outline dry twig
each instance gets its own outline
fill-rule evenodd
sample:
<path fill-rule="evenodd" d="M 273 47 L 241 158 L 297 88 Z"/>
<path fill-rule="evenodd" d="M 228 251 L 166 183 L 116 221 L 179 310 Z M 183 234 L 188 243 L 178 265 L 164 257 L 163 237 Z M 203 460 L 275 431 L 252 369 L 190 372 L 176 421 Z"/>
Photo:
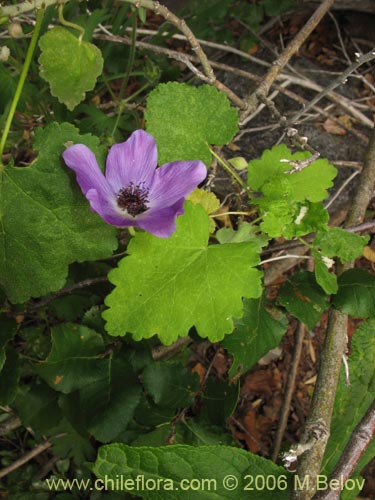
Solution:
<path fill-rule="evenodd" d="M 249 114 L 253 113 L 256 108 L 260 96 L 267 97 L 267 96 L 272 85 L 290 59 L 299 49 L 319 23 L 334 2 L 334 0 L 324 0 L 307 22 L 303 28 L 299 32 L 282 53 L 279 58 L 275 61 L 256 91 L 249 96 L 247 100 L 247 107 L 241 116 L 241 121 L 244 121 Z"/>
<path fill-rule="evenodd" d="M 287 422 L 290 411 L 291 402 L 295 387 L 295 383 L 302 351 L 304 337 L 306 329 L 303 323 L 299 322 L 295 338 L 295 342 L 292 361 L 288 374 L 288 377 L 283 398 L 283 402 L 278 421 L 278 427 L 275 438 L 271 459 L 276 462 L 280 449 L 281 444 L 287 424 Z"/>
<path fill-rule="evenodd" d="M 338 480 L 339 484 L 344 484 L 350 478 L 360 459 L 373 438 L 375 434 L 375 400 L 374 400 L 365 415 L 354 430 L 333 472 L 329 477 L 328 484 L 332 484 L 331 480 Z M 340 490 L 330 490 L 321 491 L 314 495 L 312 500 L 339 500 L 340 496 Z"/>

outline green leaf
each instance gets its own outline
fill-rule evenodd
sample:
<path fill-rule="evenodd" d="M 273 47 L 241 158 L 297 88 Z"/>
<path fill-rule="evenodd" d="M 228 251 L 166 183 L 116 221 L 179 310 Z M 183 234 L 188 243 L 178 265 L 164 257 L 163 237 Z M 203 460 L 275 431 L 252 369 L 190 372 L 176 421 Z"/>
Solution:
<path fill-rule="evenodd" d="M 233 362 L 229 374 L 232 376 L 238 373 L 242 374 L 249 369 L 263 356 L 270 350 L 274 348 L 279 344 L 282 337 L 286 331 L 288 323 L 286 317 L 280 311 L 275 308 L 270 308 L 261 297 L 260 299 L 244 300 L 244 313 L 242 319 L 235 321 L 236 327 L 234 332 L 223 340 L 221 344 L 233 357 Z"/>
<path fill-rule="evenodd" d="M 358 257 L 362 254 L 364 246 L 369 242 L 369 236 L 359 236 L 355 234 L 337 227 L 327 227 L 326 231 L 319 231 L 314 240 L 314 246 L 320 249 L 321 253 L 325 256 L 329 257 L 333 257 L 337 256 L 343 262 L 348 262 Z"/>
<path fill-rule="evenodd" d="M 126 429 L 131 419 L 140 400 L 141 388 L 137 377 L 134 373 L 128 359 L 121 353 L 117 353 L 113 357 L 109 358 L 109 362 L 105 364 L 107 370 L 100 380 L 95 381 L 91 384 L 84 387 L 80 390 L 80 411 L 84 417 L 88 431 L 98 440 L 102 442 L 108 442 L 113 440 L 122 432 Z"/>
<path fill-rule="evenodd" d="M 86 461 L 95 459 L 95 451 L 89 439 L 89 436 L 83 436 L 71 425 L 69 421 L 64 418 L 56 427 L 50 427 L 50 432 L 52 436 L 50 440 L 53 444 L 53 450 L 56 455 L 62 458 L 73 457 L 76 464 L 83 465 Z"/>
<path fill-rule="evenodd" d="M 312 155 L 307 152 L 292 153 L 285 145 L 280 145 L 265 151 L 260 159 L 250 161 L 248 169 L 248 183 L 252 189 L 263 193 L 263 198 L 254 198 L 252 202 L 258 204 L 260 208 L 260 214 L 263 220 L 260 226 L 263 231 L 273 238 L 283 236 L 289 239 L 296 236 L 301 236 L 310 232 L 325 227 L 328 220 L 328 212 L 320 202 L 327 197 L 327 189 L 332 186 L 332 181 L 336 174 L 336 169 L 325 160 L 321 159 L 313 162 L 308 166 L 299 171 L 292 173 L 287 173 L 292 167 L 286 160 L 295 162 L 308 159 Z"/>
<path fill-rule="evenodd" d="M 25 427 L 30 427 L 40 435 L 50 433 L 51 428 L 58 424 L 63 417 L 62 413 L 58 405 L 58 393 L 52 390 L 45 384 L 39 380 L 38 385 L 33 384 L 27 392 L 19 393 L 14 403 L 18 413 L 21 417 L 22 423 Z"/>
<path fill-rule="evenodd" d="M 262 500 L 269 500 L 272 488 L 272 500 L 287 500 L 289 496 L 289 473 L 283 468 L 277 466 L 270 461 L 235 447 L 219 446 L 205 446 L 197 447 L 178 445 L 155 448 L 149 447 L 132 447 L 119 443 L 100 447 L 93 471 L 98 478 L 121 478 L 134 493 L 144 499 L 151 500 L 161 499 L 166 500 L 220 500 L 232 499 L 239 500 L 251 499 Z M 256 488 L 254 479 L 261 476 L 273 478 L 268 488 Z M 143 477 L 149 488 L 142 487 L 136 477 Z"/>
<path fill-rule="evenodd" d="M 0 405 L 10 405 L 14 400 L 16 396 L 17 392 L 20 375 L 20 364 L 18 354 L 12 347 L 8 346 L 6 349 L 5 355 L 6 359 L 0 374 Z"/>
<path fill-rule="evenodd" d="M 370 406 L 375 397 L 375 380 L 373 368 L 375 364 L 375 320 L 371 319 L 360 326 L 353 335 L 351 343 L 351 353 L 348 360 L 349 364 L 350 385 L 346 384 L 344 366 L 342 366 L 334 407 L 329 440 L 324 457 L 324 473 L 329 474 L 333 469 L 354 429 Z M 375 441 L 372 440 L 357 464 L 353 477 L 359 474 L 368 461 L 375 455 Z"/>
<path fill-rule="evenodd" d="M 106 368 L 100 355 L 104 352 L 104 345 L 102 336 L 90 329 L 81 325 L 69 324 L 62 324 L 54 327 L 52 331 L 52 350 L 47 360 L 35 367 L 39 375 L 54 389 L 64 393 L 68 393 L 102 378 Z"/>
<path fill-rule="evenodd" d="M 8 342 L 16 335 L 17 331 L 17 326 L 15 322 L 5 317 L 0 317 L 0 374 L 6 360 L 6 347 Z"/>
<path fill-rule="evenodd" d="M 300 271 L 282 285 L 279 292 L 278 297 L 279 302 L 294 316 L 305 324 L 311 330 L 319 320 L 324 311 L 329 307 L 326 297 L 322 290 L 317 284 L 314 278 L 314 274 L 309 272 Z"/>
<path fill-rule="evenodd" d="M 151 428 L 165 424 L 170 423 L 173 419 L 176 413 L 174 408 L 161 407 L 153 403 L 150 399 L 146 398 L 142 398 L 138 406 L 135 411 L 134 419 L 139 425 L 144 426 Z"/>
<path fill-rule="evenodd" d="M 226 427 L 227 420 L 233 413 L 236 407 L 238 401 L 240 388 L 239 383 L 230 383 L 226 380 L 217 380 L 209 378 L 205 386 L 202 396 L 202 406 L 199 418 L 206 426 L 214 425 L 222 427 Z"/>
<path fill-rule="evenodd" d="M 312 254 L 314 258 L 315 266 L 315 277 L 317 282 L 327 294 L 336 294 L 338 289 L 337 278 L 335 274 L 329 272 L 329 270 L 323 256 L 318 252 L 316 250 L 312 250 Z"/>
<path fill-rule="evenodd" d="M 83 100 L 86 92 L 93 89 L 95 85 L 97 77 L 101 74 L 103 66 L 103 59 L 100 50 L 94 45 L 90 43 L 81 41 L 69 31 L 62 27 L 55 27 L 40 38 L 39 45 L 41 49 L 41 54 L 39 58 L 40 68 L 40 74 L 50 85 L 52 95 L 58 98 L 60 102 L 65 104 L 69 110 L 73 110 L 75 106 Z"/>
<path fill-rule="evenodd" d="M 280 3 L 280 0 L 261 0 L 261 4 L 264 8 L 267 16 L 272 17 L 277 16 L 289 10 L 293 9 L 296 5 L 296 0 L 282 0 Z"/>
<path fill-rule="evenodd" d="M 85 144 L 98 154 L 98 140 L 91 136 L 81 136 L 76 128 L 68 124 L 59 125 L 55 123 L 36 131 L 35 148 L 40 151 L 38 158 L 29 167 L 15 168 L 8 166 L 0 175 L 0 189 L 2 193 L 0 204 L 0 282 L 6 291 L 10 301 L 16 303 L 57 290 L 63 286 L 68 272 L 68 265 L 75 261 L 95 260 L 109 256 L 117 246 L 116 231 L 112 226 L 107 225 L 95 214 L 90 210 L 89 205 L 76 183 L 75 176 L 62 162 L 61 154 L 67 141 Z"/>
<path fill-rule="evenodd" d="M 334 306 L 338 309 L 348 314 L 357 318 L 366 318 L 375 316 L 375 276 L 364 270 L 360 269 L 351 269 L 341 274 L 338 280 L 339 287 L 337 295 L 333 299 Z"/>
<path fill-rule="evenodd" d="M 186 84 L 171 82 L 164 84 L 159 84 L 149 95 L 147 101 L 147 110 L 145 114 L 147 125 L 147 130 L 155 137 L 158 148 L 160 164 L 178 160 L 202 160 L 208 167 L 211 162 L 211 154 L 206 143 L 213 145 L 223 145 L 229 142 L 237 131 L 237 112 L 230 104 L 228 98 L 213 87 L 208 85 L 202 85 L 196 88 Z"/>
<path fill-rule="evenodd" d="M 311 153 L 306 151 L 293 154 L 285 145 L 278 145 L 269 150 L 265 150 L 262 155 L 261 159 L 252 160 L 249 164 L 248 171 L 248 184 L 253 190 L 262 191 L 267 190 L 268 197 L 274 189 L 277 199 L 276 191 L 282 187 L 282 194 L 289 191 L 288 197 L 296 201 L 302 201 L 307 200 L 311 202 L 318 202 L 324 200 L 327 196 L 327 189 L 333 186 L 332 181 L 337 173 L 336 169 L 325 159 L 318 159 L 300 171 L 291 174 L 285 173 L 293 167 L 287 162 L 283 162 L 279 160 L 299 161 L 305 160 L 311 156 Z"/>
<path fill-rule="evenodd" d="M 228 433 L 223 433 L 223 426 L 215 426 L 212 422 L 205 424 L 200 423 L 190 419 L 184 419 L 177 425 L 177 439 L 174 444 L 189 444 L 197 446 L 206 445 L 227 445 L 229 446 L 234 445 L 234 440 L 228 431 Z"/>
<path fill-rule="evenodd" d="M 273 200 L 263 199 L 259 204 L 261 208 L 261 213 L 263 220 L 260 225 L 261 230 L 271 238 L 281 237 L 288 226 L 292 224 L 297 212 L 297 207 L 295 203 L 290 202 L 287 200 L 279 199 Z"/>
<path fill-rule="evenodd" d="M 261 252 L 262 248 L 267 245 L 269 239 L 263 234 L 256 234 L 259 230 L 259 228 L 250 223 L 246 222 L 241 222 L 239 225 L 237 230 L 233 230 L 232 228 L 227 228 L 223 227 L 216 232 L 216 236 L 220 244 L 221 243 L 229 243 L 252 242 L 257 243 L 259 252 Z"/>
<path fill-rule="evenodd" d="M 322 203 L 313 203 L 306 201 L 303 203 L 298 203 L 291 200 L 286 200 L 281 198 L 277 199 L 272 199 L 264 198 L 257 201 L 261 209 L 261 213 L 263 220 L 260 226 L 262 230 L 267 233 L 270 237 L 277 237 L 282 236 L 289 239 L 307 234 L 321 228 L 325 229 L 329 218 L 329 214 Z"/>
<path fill-rule="evenodd" d="M 214 342 L 220 340 L 233 329 L 233 317 L 240 317 L 242 313 L 242 297 L 250 298 L 259 296 L 261 292 L 260 278 L 262 273 L 252 267 L 259 263 L 256 243 L 245 243 L 214 245 L 208 246 L 209 230 L 209 218 L 202 207 L 186 202 L 184 215 L 178 218 L 176 233 L 170 238 L 164 239 L 145 233 L 137 233 L 128 246 L 128 256 L 121 260 L 118 268 L 110 272 L 109 278 L 116 288 L 106 299 L 106 305 L 110 308 L 102 314 L 107 322 L 106 328 L 110 335 L 124 335 L 127 331 L 133 334 L 135 340 L 152 337 L 156 333 L 164 344 L 170 344 L 180 336 L 186 336 L 190 328 L 195 326 L 200 336 L 207 337 Z"/>
<path fill-rule="evenodd" d="M 189 372 L 181 363 L 177 362 L 166 361 L 152 364 L 146 367 L 143 373 L 143 383 L 149 395 L 153 397 L 155 404 L 176 409 L 180 407 L 187 407 L 191 405 L 199 388 L 199 378 L 197 374 Z"/>

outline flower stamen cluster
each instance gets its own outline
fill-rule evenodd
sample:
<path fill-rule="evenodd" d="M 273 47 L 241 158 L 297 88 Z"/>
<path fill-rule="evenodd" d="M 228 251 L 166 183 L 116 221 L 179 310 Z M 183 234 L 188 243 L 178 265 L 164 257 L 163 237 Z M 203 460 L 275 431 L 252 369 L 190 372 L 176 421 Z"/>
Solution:
<path fill-rule="evenodd" d="M 127 213 L 134 217 L 144 212 L 148 209 L 148 198 L 149 190 L 141 187 L 141 183 L 135 186 L 132 181 L 128 187 L 121 188 L 117 196 L 117 203 L 119 207 Z"/>

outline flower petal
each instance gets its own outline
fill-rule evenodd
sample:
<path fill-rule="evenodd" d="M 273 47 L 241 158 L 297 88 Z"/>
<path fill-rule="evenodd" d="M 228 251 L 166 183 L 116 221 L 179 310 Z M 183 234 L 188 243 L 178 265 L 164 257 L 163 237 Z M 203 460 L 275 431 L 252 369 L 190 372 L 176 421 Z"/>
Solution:
<path fill-rule="evenodd" d="M 138 226 L 138 222 L 132 217 L 126 214 L 122 215 L 116 210 L 115 205 L 116 201 L 114 197 L 111 199 L 103 198 L 99 192 L 94 189 L 92 189 L 87 192 L 86 196 L 89 202 L 92 209 L 93 210 L 100 215 L 103 220 L 112 225 L 119 227 Z"/>
<path fill-rule="evenodd" d="M 200 161 L 175 161 L 177 162 L 168 163 L 156 169 L 151 187 L 150 186 L 149 201 L 150 209 L 166 207 L 171 206 L 180 199 L 185 197 L 197 187 L 205 178 L 207 174 L 207 170 L 204 164 Z"/>
<path fill-rule="evenodd" d="M 106 167 L 106 177 L 109 183 L 116 192 L 132 183 L 136 186 L 143 183 L 147 189 L 150 185 L 157 163 L 157 150 L 154 137 L 142 130 L 137 130 L 131 134 L 128 140 L 122 143 L 113 145 L 110 150 L 107 158 Z"/>
<path fill-rule="evenodd" d="M 76 173 L 77 181 L 84 195 L 91 189 L 95 189 L 100 194 L 102 198 L 105 198 L 113 196 L 112 190 L 98 165 L 94 154 L 88 147 L 82 144 L 75 144 L 64 151 L 62 155 L 66 165 Z"/>
<path fill-rule="evenodd" d="M 183 213 L 184 198 L 183 197 L 171 206 L 157 210 L 150 210 L 139 216 L 137 216 L 137 225 L 141 228 L 159 237 L 164 238 L 170 237 L 176 231 L 176 218 Z"/>

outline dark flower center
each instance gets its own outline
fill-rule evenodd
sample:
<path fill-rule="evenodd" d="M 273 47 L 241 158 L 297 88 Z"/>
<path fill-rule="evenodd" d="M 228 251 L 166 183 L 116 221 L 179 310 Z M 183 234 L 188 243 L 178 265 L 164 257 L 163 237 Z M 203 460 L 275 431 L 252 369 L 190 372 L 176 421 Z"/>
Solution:
<path fill-rule="evenodd" d="M 147 204 L 149 200 L 148 199 L 149 190 L 144 188 L 141 184 L 135 185 L 131 182 L 128 187 L 121 188 L 117 195 L 117 203 L 120 208 L 127 211 L 130 215 L 134 217 L 146 211 L 148 208 Z"/>

